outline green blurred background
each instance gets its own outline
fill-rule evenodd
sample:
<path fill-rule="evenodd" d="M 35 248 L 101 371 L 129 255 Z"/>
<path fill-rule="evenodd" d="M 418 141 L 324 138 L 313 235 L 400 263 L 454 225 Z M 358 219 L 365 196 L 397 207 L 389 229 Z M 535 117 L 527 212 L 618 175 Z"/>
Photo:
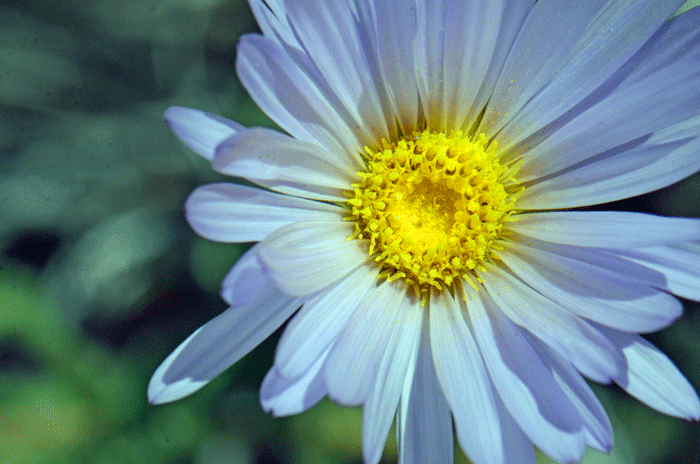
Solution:
<path fill-rule="evenodd" d="M 207 0 L 99 0 L 89 1 L 32 0 L 0 2 L 0 464 L 129 464 L 360 463 L 360 410 L 323 402 L 305 414 L 276 420 L 260 409 L 257 390 L 273 356 L 278 333 L 201 391 L 176 403 L 155 407 L 147 403 L 145 392 L 150 375 L 164 357 L 196 328 L 226 308 L 218 293 L 221 278 L 246 246 L 213 244 L 197 237 L 183 220 L 182 205 L 189 192 L 199 185 L 226 179 L 211 170 L 208 163 L 181 145 L 162 120 L 163 110 L 172 105 L 190 106 L 225 115 L 246 125 L 272 125 L 250 100 L 234 74 L 235 48 L 239 35 L 257 29 L 246 2 Z M 611 416 L 617 442 L 610 457 L 590 450 L 583 462 L 605 464 L 700 463 L 700 426 L 660 415 L 611 387 L 594 387 Z M 648 337 L 673 359 L 697 389 L 700 385 L 700 314 L 696 303 L 686 302 L 686 314 L 675 326 Z M 668 189 L 606 207 L 700 218 L 700 176 L 695 176 Z M 391 432 L 383 462 L 396 462 L 395 438 Z"/>

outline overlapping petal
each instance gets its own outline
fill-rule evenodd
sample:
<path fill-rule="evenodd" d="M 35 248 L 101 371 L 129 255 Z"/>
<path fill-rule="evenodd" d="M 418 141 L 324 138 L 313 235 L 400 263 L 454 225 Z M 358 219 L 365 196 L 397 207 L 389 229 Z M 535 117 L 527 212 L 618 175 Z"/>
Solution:
<path fill-rule="evenodd" d="M 322 368 L 329 352 L 328 348 L 311 366 L 308 370 L 299 377 L 290 379 L 282 376 L 277 367 L 273 366 L 264 378 L 260 391 L 260 398 L 263 409 L 277 416 L 293 415 L 308 410 L 324 397 L 327 393 L 322 374 Z"/>
<path fill-rule="evenodd" d="M 348 240 L 353 231 L 354 225 L 338 218 L 334 220 L 298 221 L 276 230 L 258 245 L 258 255 L 267 268 L 269 277 L 287 294 L 300 296 L 313 294 L 338 281 L 363 264 L 369 259 L 364 246 L 356 240 Z"/>
<path fill-rule="evenodd" d="M 397 436 L 400 464 L 444 464 L 452 461 L 454 453 L 452 424 L 449 407 L 436 376 L 431 352 L 428 325 L 423 323 L 421 338 L 413 363 L 408 367 L 397 415 Z"/>
<path fill-rule="evenodd" d="M 333 287 L 308 299 L 297 315 L 290 321 L 283 334 L 278 345 L 275 360 L 275 364 L 281 375 L 287 378 L 298 378 L 304 374 L 335 340 L 362 299 L 376 284 L 376 277 L 372 275 L 369 269 L 360 267 Z"/>
<path fill-rule="evenodd" d="M 592 157 L 560 173 L 555 174 L 527 187 L 516 204 L 519 208 L 535 210 L 578 207 L 614 201 L 649 192 L 670 185 L 683 179 L 692 173 L 700 170 L 700 157 L 696 155 L 700 150 L 700 117 L 697 116 Z"/>
<path fill-rule="evenodd" d="M 273 130 L 262 128 L 254 128 L 230 137 L 218 146 L 212 165 L 217 171 L 233 176 L 244 178 L 280 193 L 318 200 L 331 201 L 344 201 L 348 199 L 342 194 L 355 181 L 354 173 L 361 168 L 352 164 L 352 160 L 340 158 L 313 144 L 299 141 Z"/>
<path fill-rule="evenodd" d="M 590 247 L 628 249 L 665 244 L 670 244 L 696 240 L 700 240 L 700 220 L 687 218 L 671 218 L 630 212 L 594 211 L 556 211 L 548 212 L 522 214 L 518 216 L 517 225 L 513 229 L 524 237 L 523 242 L 527 243 L 527 237 L 542 241 L 581 247 Z"/>
<path fill-rule="evenodd" d="M 420 112 L 419 107 L 419 97 L 415 75 L 413 49 L 406 45 L 414 42 L 416 27 L 415 0 L 401 0 L 389 2 L 382 0 L 375 0 L 368 3 L 366 12 L 373 28 L 373 35 L 376 46 L 376 59 L 379 75 L 377 79 L 381 81 L 386 92 L 387 105 L 395 116 L 402 133 L 409 134 L 419 129 Z"/>
<path fill-rule="evenodd" d="M 236 134 L 246 130 L 243 126 L 220 116 L 195 109 L 176 106 L 168 108 L 163 117 L 173 132 L 179 137 L 181 141 L 201 156 L 209 160 L 213 159 L 216 148 L 221 142 Z"/>
<path fill-rule="evenodd" d="M 223 279 L 221 286 L 221 295 L 224 300 L 233 307 L 245 306 L 253 302 L 259 295 L 268 286 L 269 280 L 257 254 L 256 246 L 254 246 L 237 259 L 235 264 Z"/>
<path fill-rule="evenodd" d="M 533 147 L 562 125 L 556 121 L 562 117 L 573 118 L 582 110 L 572 110 L 620 69 L 647 41 L 682 4 L 683 0 L 663 2 L 640 2 L 636 0 L 607 0 L 600 10 L 592 17 L 584 10 L 577 10 L 590 19 L 583 35 L 570 50 L 552 79 L 518 111 L 499 133 L 496 139 L 501 147 L 515 154 L 522 154 Z"/>
<path fill-rule="evenodd" d="M 571 364 L 533 337 L 526 335 L 530 342 L 552 374 L 555 380 L 580 414 L 586 431 L 586 441 L 587 445 L 605 453 L 609 453 L 613 443 L 613 433 L 610 421 L 603 407 L 598 399 L 585 381 Z"/>
<path fill-rule="evenodd" d="M 628 369 L 626 378 L 616 381 L 626 392 L 655 409 L 669 415 L 696 421 L 700 420 L 700 401 L 697 394 L 692 386 L 668 358 L 649 342 L 638 335 L 609 329 L 600 328 L 607 332 L 608 337 L 623 351 L 627 361 Z"/>
<path fill-rule="evenodd" d="M 552 375 L 524 336 L 522 330 L 513 323 L 491 302 L 487 300 L 488 308 L 482 299 L 488 299 L 483 289 L 475 295 L 468 289 L 467 296 L 468 314 L 478 346 L 494 386 L 507 410 L 529 439 L 547 454 L 557 460 L 564 462 L 574 462 L 580 460 L 585 449 L 585 435 L 582 420 L 576 409 L 557 384 Z"/>
<path fill-rule="evenodd" d="M 325 378 L 330 397 L 342 404 L 357 405 L 363 403 L 372 389 L 379 365 L 392 335 L 393 326 L 404 324 L 410 308 L 402 301 L 403 297 L 395 285 L 389 282 L 378 283 L 362 298 L 334 343 L 325 368 Z"/>
<path fill-rule="evenodd" d="M 431 302 L 429 325 L 432 355 L 436 373 L 453 414 L 458 439 L 463 450 L 472 461 L 478 464 L 496 463 L 506 463 L 504 449 L 505 445 L 498 413 L 497 399 L 493 393 L 490 380 L 475 340 L 464 319 L 461 308 L 451 295 L 442 293 Z"/>
<path fill-rule="evenodd" d="M 523 106 L 551 80 L 560 70 L 562 62 L 581 37 L 605 1 L 601 0 L 582 2 L 573 2 L 566 0 L 556 0 L 545 2 L 538 2 L 528 8 L 528 14 L 515 39 L 503 64 L 491 96 L 491 101 L 482 121 L 481 126 L 490 133 L 496 133 L 508 121 L 512 119 Z"/>
<path fill-rule="evenodd" d="M 675 297 L 652 286 L 662 286 L 665 279 L 650 279 L 644 266 L 624 266 L 625 261 L 594 248 L 589 254 L 578 250 L 578 259 L 540 248 L 535 248 L 512 243 L 498 255 L 515 275 L 541 294 L 572 313 L 607 326 L 621 330 L 635 332 L 652 332 L 668 326 L 682 314 L 682 305 Z"/>
<path fill-rule="evenodd" d="M 378 78 L 373 50 L 365 45 L 367 39 L 362 28 L 367 22 L 358 20 L 355 8 L 345 1 L 329 2 L 314 0 L 295 0 L 286 4 L 295 33 L 303 48 L 317 69 L 320 76 L 338 101 L 334 108 L 341 108 L 349 114 L 347 120 L 353 133 L 358 137 L 362 148 L 366 145 L 377 147 L 382 138 L 389 138 L 390 134 L 388 123 L 394 123 L 385 107 L 381 82 Z"/>
<path fill-rule="evenodd" d="M 658 287 L 690 300 L 700 301 L 700 289 L 697 284 L 700 280 L 700 245 L 696 243 L 684 243 L 675 245 L 645 248 L 637 250 L 625 251 L 623 255 L 633 261 L 639 263 L 664 275 L 665 281 Z"/>
<path fill-rule="evenodd" d="M 285 295 L 278 291 L 274 285 L 268 283 L 265 288 L 251 304 L 242 307 L 230 308 L 198 329 L 183 342 L 162 362 L 153 375 L 148 387 L 148 397 L 152 403 L 157 404 L 174 401 L 195 392 L 246 354 L 268 337 L 301 306 L 303 300 Z"/>
<path fill-rule="evenodd" d="M 192 228 L 200 235 L 210 240 L 222 242 L 250 242 L 262 240 L 276 230 L 293 222 L 312 219 L 325 220 L 342 217 L 342 209 L 333 205 L 283 195 L 279 195 L 258 189 L 235 184 L 221 183 L 223 184 L 211 184 L 197 188 L 190 196 L 185 204 L 186 216 Z"/>
<path fill-rule="evenodd" d="M 378 366 L 373 388 L 369 394 L 363 408 L 363 452 L 366 464 L 375 464 L 379 462 L 390 427 L 396 415 L 397 408 L 409 370 L 409 365 L 415 363 L 423 322 L 423 309 L 418 301 L 410 301 L 401 294 L 395 295 L 402 300 L 396 322 L 391 328 L 391 334 L 385 350 Z"/>
<path fill-rule="evenodd" d="M 439 0 L 421 0 L 416 2 L 417 24 L 416 38 L 414 44 L 414 58 L 418 88 L 427 124 L 435 130 L 444 131 L 455 128 L 461 128 L 466 120 L 474 121 L 478 113 L 469 114 L 489 67 L 497 45 L 504 11 L 508 2 L 497 0 L 485 2 L 458 2 Z"/>
<path fill-rule="evenodd" d="M 599 382 L 607 383 L 621 375 L 625 368 L 623 356 L 607 338 L 588 322 L 567 311 L 555 302 L 543 296 L 517 278 L 489 263 L 486 267 L 484 285 L 490 296 L 504 314 L 516 324 L 526 329 L 572 363 L 585 375 Z"/>
<path fill-rule="evenodd" d="M 695 10 L 676 18 L 662 27 L 649 42 L 600 88 L 583 102 L 580 109 L 572 111 L 573 118 L 567 118 L 566 123 L 540 143 L 532 147 L 523 158 L 524 162 L 519 172 L 519 180 L 524 181 L 552 174 L 571 167 L 596 155 L 637 140 L 650 134 L 698 115 L 700 111 L 700 70 L 697 65 L 700 60 L 700 32 L 696 27 L 700 17 L 700 11 Z"/>
<path fill-rule="evenodd" d="M 334 153 L 339 157 L 354 157 L 360 163 L 360 154 L 363 147 L 354 132 L 348 116 L 339 114 L 342 109 L 319 75 L 311 75 L 312 70 L 305 70 L 278 44 L 264 37 L 256 35 L 247 35 L 242 38 L 238 50 L 237 69 L 239 77 L 252 97 L 261 109 L 281 127 L 296 139 L 318 145 Z"/>

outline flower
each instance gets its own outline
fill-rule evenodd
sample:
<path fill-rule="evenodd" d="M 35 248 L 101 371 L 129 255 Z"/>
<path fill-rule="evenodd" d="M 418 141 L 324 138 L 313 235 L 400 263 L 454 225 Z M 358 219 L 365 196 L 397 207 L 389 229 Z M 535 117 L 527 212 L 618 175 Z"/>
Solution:
<path fill-rule="evenodd" d="M 257 242 L 233 267 L 222 283 L 222 296 L 232 307 L 193 333 L 156 370 L 147 391 L 153 404 L 173 401 L 194 392 L 256 346 L 291 316 L 261 390 L 262 407 L 280 416 L 306 410 L 326 395 L 344 405 L 363 405 L 363 452 L 366 463 L 378 463 L 392 420 L 397 419 L 400 463 L 451 463 L 453 421 L 460 446 L 474 463 L 535 463 L 533 444 L 560 462 L 577 462 L 588 446 L 608 453 L 614 440 L 607 415 L 583 377 L 602 383 L 614 382 L 641 401 L 666 414 L 692 420 L 700 419 L 700 403 L 694 389 L 668 358 L 637 333 L 657 331 L 679 318 L 683 306 L 672 294 L 700 302 L 700 220 L 624 212 L 576 210 L 660 189 L 700 170 L 700 8 L 666 21 L 683 1 L 651 2 L 542 0 L 392 1 L 250 0 L 263 34 L 244 35 L 238 47 L 237 73 L 253 99 L 289 135 L 263 128 L 247 128 L 207 112 L 171 107 L 164 117 L 183 142 L 208 160 L 217 171 L 249 180 L 263 188 L 218 183 L 196 189 L 186 203 L 187 220 L 202 237 L 221 242 Z"/>

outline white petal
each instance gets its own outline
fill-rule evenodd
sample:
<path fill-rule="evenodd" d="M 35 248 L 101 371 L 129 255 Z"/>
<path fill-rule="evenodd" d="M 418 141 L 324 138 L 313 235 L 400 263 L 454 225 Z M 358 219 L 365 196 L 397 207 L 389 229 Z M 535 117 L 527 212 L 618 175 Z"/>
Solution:
<path fill-rule="evenodd" d="M 326 349 L 331 344 L 337 339 L 339 333 L 345 326 L 350 316 L 370 289 L 374 287 L 377 279 L 367 268 L 361 267 L 350 274 L 335 286 L 313 297 L 307 301 L 299 312 L 286 327 L 277 347 L 275 363 L 281 375 L 287 378 L 296 378 L 304 374 Z"/>
<path fill-rule="evenodd" d="M 374 54 L 366 52 L 363 25 L 367 22 L 365 18 L 359 19 L 350 2 L 330 2 L 310 0 L 297 0 L 286 4 L 298 38 L 320 74 L 337 99 L 342 108 L 349 116 L 351 129 L 357 134 L 361 144 L 376 147 L 380 146 L 381 139 L 389 137 L 386 114 L 383 107 L 383 100 L 379 95 L 375 63 L 369 58 Z"/>
<path fill-rule="evenodd" d="M 543 241 L 574 246 L 627 249 L 696 240 L 700 240 L 700 220 L 687 218 L 671 218 L 639 213 L 603 211 L 562 211 L 520 214 L 511 227 L 520 234 Z"/>
<path fill-rule="evenodd" d="M 227 303 L 234 307 L 244 306 L 252 303 L 267 286 L 270 282 L 257 255 L 256 247 L 254 246 L 241 256 L 227 274 L 223 280 L 221 286 L 221 296 Z"/>
<path fill-rule="evenodd" d="M 269 277 L 286 293 L 298 296 L 309 295 L 325 288 L 343 278 L 355 269 L 363 265 L 369 259 L 365 244 L 357 240 L 348 240 L 352 233 L 354 225 L 339 218 L 334 221 L 302 221 L 290 224 L 275 231 L 258 245 L 258 255 L 267 268 Z"/>
<path fill-rule="evenodd" d="M 377 285 L 370 288 L 359 303 L 339 336 L 332 349 L 325 367 L 325 379 L 330 398 L 337 402 L 347 405 L 359 405 L 364 401 L 372 388 L 378 367 L 392 334 L 392 329 L 404 319 L 406 310 L 403 304 L 402 282 L 383 282 L 377 281 Z"/>
<path fill-rule="evenodd" d="M 261 403 L 264 410 L 272 413 L 275 417 L 298 414 L 305 411 L 312 407 L 326 395 L 326 388 L 323 382 L 322 369 L 329 350 L 327 349 L 306 372 L 296 379 L 289 379 L 282 376 L 276 366 L 272 367 L 265 377 L 260 389 Z"/>
<path fill-rule="evenodd" d="M 575 365 L 583 374 L 599 382 L 608 383 L 619 376 L 625 369 L 624 357 L 608 339 L 589 323 L 564 309 L 556 303 L 543 296 L 507 272 L 492 264 L 486 264 L 486 270 L 482 275 L 485 287 L 499 308 L 509 319 L 530 332 Z"/>
<path fill-rule="evenodd" d="M 518 141 L 551 123 L 559 118 L 599 87 L 639 50 L 642 46 L 682 4 L 683 0 L 663 2 L 642 2 L 634 0 L 609 0 L 592 18 L 583 35 L 575 44 L 551 81 L 527 103 L 501 131 L 497 138 L 500 147 L 506 150 Z M 525 139 L 521 145 L 527 146 L 529 140 Z"/>
<path fill-rule="evenodd" d="M 424 322 L 418 352 L 409 368 L 405 381 L 397 418 L 397 436 L 400 464 L 452 464 L 454 457 L 453 433 L 449 407 L 436 376 L 432 358 L 428 324 Z"/>
<path fill-rule="evenodd" d="M 400 0 L 388 2 L 384 0 L 373 0 L 372 20 L 376 45 L 377 60 L 384 86 L 391 109 L 396 116 L 403 134 L 410 134 L 418 129 L 419 105 L 419 99 L 413 60 L 413 49 L 406 45 L 414 42 L 416 31 L 415 0 Z"/>
<path fill-rule="evenodd" d="M 489 102 L 497 103 L 493 98 L 493 92 L 506 60 L 516 39 L 520 34 L 524 24 L 532 9 L 536 4 L 536 0 L 507 1 L 503 11 L 499 34 L 496 40 L 497 45 L 491 57 L 489 68 L 481 83 L 481 87 L 470 109 L 467 114 L 478 114 L 483 111 Z M 485 132 L 490 137 L 497 133 L 496 128 L 488 126 L 482 123 L 479 130 Z M 467 123 L 472 122 L 467 119 Z"/>
<path fill-rule="evenodd" d="M 580 2 L 572 2 L 568 0 L 553 0 L 535 3 L 522 26 L 521 30 L 510 49 L 487 109 L 482 124 L 486 128 L 495 133 L 507 122 L 515 116 L 519 110 L 559 72 L 568 53 L 581 36 L 604 1 L 600 0 Z"/>
<path fill-rule="evenodd" d="M 501 399 L 497 397 L 497 408 L 501 430 L 503 437 L 505 463 L 531 464 L 535 464 L 537 461 L 534 447 L 532 442 L 530 441 L 505 407 Z M 496 395 L 495 389 L 493 394 Z"/>
<path fill-rule="evenodd" d="M 471 108 L 490 65 L 499 34 L 504 7 L 502 0 L 495 0 L 486 2 L 417 1 L 417 26 L 414 56 L 417 82 L 428 126 L 434 130 L 461 129 L 466 118 L 469 126 L 478 114 L 467 115 L 467 111 Z"/>
<path fill-rule="evenodd" d="M 501 260 L 520 278 L 538 292 L 575 314 L 607 326 L 630 332 L 653 332 L 667 326 L 677 319 L 682 313 L 682 305 L 677 299 L 665 292 L 652 287 L 647 283 L 632 282 L 628 278 L 641 273 L 627 265 L 624 270 L 615 268 L 622 260 L 611 257 L 606 268 L 591 263 L 574 259 L 570 257 L 510 242 L 503 251 L 498 254 Z M 606 258 L 607 253 L 600 250 L 590 249 L 578 249 L 579 252 L 589 250 L 601 261 Z M 579 253 L 585 259 L 585 254 Z"/>
<path fill-rule="evenodd" d="M 468 301 L 470 321 L 483 358 L 494 385 L 509 413 L 532 442 L 548 455 L 559 461 L 568 462 L 576 462 L 580 460 L 585 450 L 585 435 L 581 417 L 556 382 L 539 357 L 524 337 L 522 332 L 490 302 L 487 311 L 480 298 L 487 298 L 485 289 L 481 288 L 476 296 Z"/>
<path fill-rule="evenodd" d="M 666 277 L 666 281 L 658 287 L 685 298 L 700 302 L 700 244 L 680 244 L 673 246 L 653 247 L 636 250 L 625 251 L 624 255 L 635 262 L 642 264 L 661 273 Z"/>
<path fill-rule="evenodd" d="M 652 132 L 674 125 L 695 116 L 700 112 L 700 75 L 696 66 L 700 58 L 700 31 L 696 28 L 700 18 L 700 11 L 695 11 L 664 24 L 645 45 L 606 82 L 583 102 L 553 124 L 551 129 L 545 128 L 541 143 L 531 140 L 526 143 L 531 147 L 524 156 L 518 175 L 518 180 L 527 181 L 557 173 L 628 143 L 633 146 L 648 138 Z"/>
<path fill-rule="evenodd" d="M 301 47 L 289 23 L 284 3 L 284 0 L 251 0 L 249 3 L 252 11 L 255 16 L 256 21 L 264 36 L 275 41 L 280 44 L 285 44 L 297 48 Z"/>
<path fill-rule="evenodd" d="M 696 421 L 700 420 L 700 401 L 697 394 L 692 386 L 667 356 L 650 343 L 638 335 L 602 328 L 609 337 L 623 352 L 627 360 L 628 366 L 627 378 L 616 382 L 628 393 L 651 407 L 665 414 Z"/>
<path fill-rule="evenodd" d="M 552 350 L 531 336 L 526 335 L 531 344 L 535 349 L 545 364 L 551 371 L 554 378 L 581 415 L 586 431 L 586 440 L 588 445 L 602 452 L 609 453 L 613 443 L 613 434 L 611 424 L 603 406 L 585 381 L 572 365 Z"/>
<path fill-rule="evenodd" d="M 527 187 L 517 201 L 516 208 L 537 210 L 542 209 L 558 209 L 585 206 L 619 200 L 652 191 L 673 184 L 700 170 L 700 139 L 697 135 L 700 131 L 700 117 L 695 117 L 653 133 L 641 143 L 635 143 L 632 147 L 624 146 L 594 158 L 560 174 Z"/>
<path fill-rule="evenodd" d="M 235 134 L 246 131 L 243 126 L 220 116 L 199 110 L 175 106 L 166 111 L 164 117 L 171 129 L 180 139 L 184 143 L 201 156 L 209 160 L 213 159 L 216 147 L 223 141 Z"/>
<path fill-rule="evenodd" d="M 239 77 L 249 93 L 261 109 L 283 129 L 296 139 L 320 145 L 340 157 L 344 156 L 361 166 L 361 154 L 363 147 L 356 137 L 356 133 L 343 116 L 338 114 L 338 110 L 341 106 L 336 99 L 318 76 L 312 76 L 290 56 L 290 51 L 268 39 L 255 34 L 250 34 L 242 37 L 239 45 L 236 66 Z M 297 59 L 302 60 L 301 55 L 297 49 L 294 54 Z"/>
<path fill-rule="evenodd" d="M 275 230 L 292 222 L 311 219 L 322 219 L 341 218 L 343 213 L 342 208 L 324 203 L 276 194 L 259 189 L 235 184 L 224 183 L 206 185 L 198 188 L 192 193 L 185 204 L 186 216 L 189 223 L 198 234 L 210 240 L 222 242 L 250 242 L 262 240 Z"/>
<path fill-rule="evenodd" d="M 404 294 L 394 296 L 402 301 L 398 309 L 399 313 L 395 323 L 385 351 L 378 367 L 373 389 L 368 397 L 363 409 L 363 416 L 362 439 L 364 459 L 366 464 L 375 464 L 379 462 L 390 427 L 396 415 L 397 406 L 406 380 L 410 364 L 414 364 L 419 344 L 424 310 L 419 301 L 410 302 L 406 296 L 404 290 Z M 412 380 L 413 372 L 410 372 Z"/>
<path fill-rule="evenodd" d="M 270 284 L 266 289 L 260 292 L 256 301 L 246 307 L 230 308 L 198 329 L 182 343 L 162 362 L 153 375 L 148 386 L 148 396 L 150 401 L 155 404 L 175 401 L 196 391 L 237 361 L 263 341 L 296 311 L 303 301 L 283 295 Z"/>
<path fill-rule="evenodd" d="M 299 141 L 273 130 L 262 128 L 253 128 L 226 140 L 218 146 L 212 165 L 217 171 L 233 176 L 241 177 L 278 192 L 317 200 L 346 201 L 343 191 L 351 188 L 350 184 L 356 181 L 354 174 L 359 169 L 346 159 L 340 158 L 313 144 Z"/>
<path fill-rule="evenodd" d="M 461 309 L 448 292 L 441 292 L 430 304 L 430 339 L 435 370 L 453 415 L 458 438 L 461 446 L 467 456 L 476 464 L 505 463 L 503 438 L 495 399 L 492 392 L 491 383 L 472 333 L 467 326 Z"/>

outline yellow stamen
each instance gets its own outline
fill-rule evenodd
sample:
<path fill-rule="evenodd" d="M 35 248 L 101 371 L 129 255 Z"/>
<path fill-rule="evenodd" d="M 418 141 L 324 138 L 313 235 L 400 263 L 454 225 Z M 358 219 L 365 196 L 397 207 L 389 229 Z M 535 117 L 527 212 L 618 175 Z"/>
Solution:
<path fill-rule="evenodd" d="M 448 134 L 426 131 L 392 143 L 382 140 L 382 149 L 376 151 L 366 147 L 367 171 L 358 173 L 360 180 L 349 194 L 350 215 L 346 219 L 355 221 L 355 229 L 351 239 L 368 239 L 369 251 L 380 268 L 379 277 L 389 280 L 402 279 L 418 293 L 429 294 L 431 288 L 439 291 L 450 286 L 461 277 L 474 287 L 475 272 L 484 260 L 494 259 L 493 250 L 499 248 L 495 242 L 505 235 L 504 222 L 514 220 L 514 202 L 521 189 L 513 176 L 517 168 L 499 164 L 496 142 L 489 144 L 485 134 L 470 138 L 458 130 Z"/>

